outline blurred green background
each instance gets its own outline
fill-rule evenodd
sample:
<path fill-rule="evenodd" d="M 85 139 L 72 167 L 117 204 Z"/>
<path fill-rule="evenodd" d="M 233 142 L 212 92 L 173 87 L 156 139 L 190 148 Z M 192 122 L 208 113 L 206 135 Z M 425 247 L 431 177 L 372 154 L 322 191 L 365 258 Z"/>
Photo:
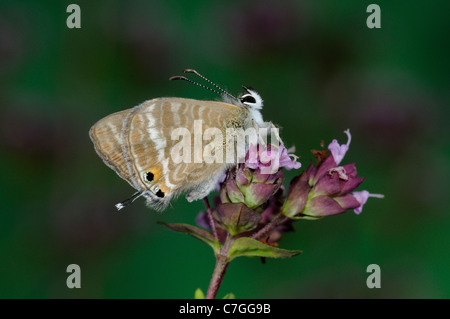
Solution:
<path fill-rule="evenodd" d="M 291 259 L 262 262 L 257 258 L 239 258 L 231 263 L 218 296 L 233 292 L 239 298 L 450 298 L 450 211 L 448 206 L 450 150 L 448 125 L 450 93 L 449 30 L 449 1 L 214 1 L 4 1 L 0 2 L 0 145 L 2 173 L 0 199 L 0 298 L 192 298 L 197 287 L 206 291 L 215 262 L 211 249 L 197 240 L 157 225 L 156 221 L 192 223 L 204 204 L 179 198 L 162 214 L 147 209 L 142 199 L 118 214 L 113 205 L 129 196 L 134 191 L 99 159 L 87 134 L 91 125 L 110 113 L 135 106 L 146 99 L 163 96 L 217 99 L 212 93 L 183 82 L 168 82 L 170 76 L 180 74 L 183 68 L 195 68 L 236 95 L 242 84 L 254 87 L 265 98 L 264 118 L 282 127 L 281 134 L 288 146 L 294 144 L 305 168 L 312 157 L 310 150 L 335 138 L 345 143 L 344 129 L 350 128 L 354 137 L 345 162 L 356 162 L 360 176 L 368 177 L 361 188 L 387 195 L 384 200 L 370 199 L 359 217 L 352 212 L 319 220 L 297 222 L 295 233 L 287 233 L 280 244 L 282 248 L 304 250 L 303 254 Z M 373 262 L 381 267 L 381 289 L 366 288 L 366 267 Z M 367 5 L 374 2 L 381 6 L 381 30 L 366 27 Z M 73 263 L 81 266 L 81 289 L 66 288 L 66 267 Z M 71 3 L 80 4 L 82 29 L 68 29 L 66 7 Z M 296 173 L 288 172 L 286 184 Z"/>

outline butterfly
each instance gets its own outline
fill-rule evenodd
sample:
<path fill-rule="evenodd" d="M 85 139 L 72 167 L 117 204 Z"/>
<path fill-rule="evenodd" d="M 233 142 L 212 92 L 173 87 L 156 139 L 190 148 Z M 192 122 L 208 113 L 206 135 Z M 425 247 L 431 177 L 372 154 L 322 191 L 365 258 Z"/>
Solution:
<path fill-rule="evenodd" d="M 204 130 L 213 129 L 222 133 L 231 128 L 244 130 L 252 127 L 261 128 L 274 127 L 271 122 L 264 122 L 260 111 L 263 105 L 263 100 L 255 90 L 243 86 L 244 92 L 237 97 L 235 97 L 193 69 L 184 69 L 183 73 L 193 73 L 214 86 L 217 90 L 200 84 L 183 76 L 174 76 L 169 80 L 184 80 L 212 91 L 222 96 L 223 101 L 210 101 L 173 97 L 164 97 L 148 100 L 132 108 L 114 113 L 103 118 L 92 126 L 89 133 L 97 153 L 107 166 L 114 170 L 120 177 L 128 182 L 136 191 L 129 199 L 115 205 L 118 210 L 123 208 L 141 196 L 145 197 L 147 205 L 156 210 L 164 210 L 173 198 L 186 192 L 186 199 L 190 202 L 206 197 L 215 187 L 228 168 L 240 160 L 236 157 L 231 161 L 173 161 L 173 154 L 180 142 L 171 136 L 176 129 L 183 128 L 183 132 L 193 132 L 199 122 Z M 195 147 L 195 134 L 187 137 L 188 147 Z M 214 145 L 222 149 L 227 141 L 225 139 L 216 141 Z"/>

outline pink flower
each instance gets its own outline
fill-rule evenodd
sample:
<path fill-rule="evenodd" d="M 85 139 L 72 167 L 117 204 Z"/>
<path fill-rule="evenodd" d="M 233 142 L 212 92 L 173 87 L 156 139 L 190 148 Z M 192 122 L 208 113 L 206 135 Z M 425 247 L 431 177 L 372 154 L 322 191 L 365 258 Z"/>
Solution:
<path fill-rule="evenodd" d="M 346 144 L 340 145 L 339 144 L 335 138 L 329 145 L 328 148 L 330 151 L 337 165 L 341 164 L 340 163 L 343 159 L 346 153 L 349 149 L 349 147 L 351 140 L 351 135 L 349 129 L 343 132 L 348 136 L 348 140 Z"/>
<path fill-rule="evenodd" d="M 298 156 L 291 153 L 295 151 L 294 147 L 287 149 L 282 145 L 278 147 L 272 145 L 266 146 L 260 144 L 256 146 L 251 144 L 248 151 L 246 156 L 245 161 L 246 166 L 252 169 L 259 169 L 264 174 L 272 174 L 276 173 L 279 169 L 284 168 L 288 170 L 301 168 L 301 163 L 297 162 Z"/>
<path fill-rule="evenodd" d="M 294 169 L 298 169 L 301 167 L 301 163 L 297 162 L 298 156 L 292 153 L 296 152 L 295 151 L 295 147 L 294 146 L 287 149 L 283 146 L 281 146 L 280 149 L 280 153 L 281 153 L 279 161 L 280 165 L 279 166 L 284 168 L 288 170 Z"/>
<path fill-rule="evenodd" d="M 321 158 L 315 167 L 312 163 L 306 171 L 292 180 L 289 189 L 288 194 L 282 208 L 282 213 L 287 216 L 292 218 L 316 219 L 322 217 L 343 213 L 350 209 L 354 210 L 356 214 L 361 213 L 363 206 L 369 197 L 383 198 L 385 196 L 378 194 L 371 194 L 367 191 L 353 192 L 364 180 L 365 178 L 357 176 L 357 172 L 355 163 L 351 163 L 339 166 L 349 148 L 351 139 L 350 130 L 345 130 L 348 137 L 348 143 L 340 146 L 337 141 L 333 139 L 328 148 L 331 154 L 326 159 Z"/>
<path fill-rule="evenodd" d="M 246 156 L 245 161 L 246 166 L 252 169 L 257 169 L 259 166 L 259 157 L 258 146 L 253 144 L 250 144 L 249 149 Z"/>
<path fill-rule="evenodd" d="M 365 190 L 362 191 L 354 192 L 352 194 L 360 204 L 360 206 L 354 209 L 354 211 L 356 214 L 360 214 L 362 211 L 363 206 L 367 201 L 369 197 L 378 198 L 384 198 L 384 195 L 380 194 L 372 194 Z"/>

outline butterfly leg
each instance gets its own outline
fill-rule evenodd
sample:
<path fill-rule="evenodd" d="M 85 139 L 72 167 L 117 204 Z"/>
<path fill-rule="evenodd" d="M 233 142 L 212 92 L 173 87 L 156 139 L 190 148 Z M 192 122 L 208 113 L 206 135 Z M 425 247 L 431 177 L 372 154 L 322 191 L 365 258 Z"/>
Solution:
<path fill-rule="evenodd" d="M 252 120 L 253 125 L 256 131 L 256 132 L 259 142 L 260 145 L 266 145 L 265 141 L 260 134 L 259 129 L 262 128 L 262 127 L 258 125 L 255 121 L 256 120 Z"/>
<path fill-rule="evenodd" d="M 240 162 L 239 164 L 238 151 L 238 147 L 236 142 L 234 145 L 235 148 L 236 160 L 235 172 L 233 173 L 236 175 L 238 171 L 239 166 Z"/>

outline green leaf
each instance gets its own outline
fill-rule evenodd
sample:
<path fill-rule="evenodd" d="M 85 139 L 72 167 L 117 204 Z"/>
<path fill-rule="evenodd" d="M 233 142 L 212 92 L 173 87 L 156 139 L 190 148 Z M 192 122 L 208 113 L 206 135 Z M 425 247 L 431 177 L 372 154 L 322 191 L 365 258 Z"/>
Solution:
<path fill-rule="evenodd" d="M 229 293 L 225 295 L 222 299 L 236 299 L 236 297 L 233 293 Z"/>
<path fill-rule="evenodd" d="M 287 250 L 274 247 L 263 243 L 257 240 L 247 237 L 242 237 L 235 240 L 232 244 L 229 251 L 229 259 L 230 261 L 235 258 L 240 256 L 255 257 L 285 258 L 293 257 L 303 252 L 299 250 Z"/>
<path fill-rule="evenodd" d="M 203 292 L 200 288 L 197 288 L 195 292 L 194 299 L 205 299 L 205 296 Z"/>
<path fill-rule="evenodd" d="M 211 246 L 216 254 L 218 254 L 220 246 L 219 242 L 216 240 L 212 234 L 204 230 L 194 226 L 186 224 L 176 223 L 171 224 L 167 224 L 163 222 L 158 222 L 158 223 L 176 232 L 187 234 L 200 240 L 206 243 Z"/>

